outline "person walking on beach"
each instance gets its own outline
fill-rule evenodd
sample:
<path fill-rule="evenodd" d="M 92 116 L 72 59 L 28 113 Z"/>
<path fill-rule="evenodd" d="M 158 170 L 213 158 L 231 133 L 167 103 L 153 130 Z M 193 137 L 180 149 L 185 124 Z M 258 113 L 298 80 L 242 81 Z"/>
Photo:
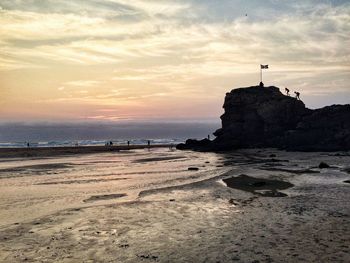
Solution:
<path fill-rule="evenodd" d="M 150 147 L 150 140 L 147 141 L 148 147 Z"/>
<path fill-rule="evenodd" d="M 127 141 L 127 145 L 129 148 L 130 144 L 130 141 Z"/>
<path fill-rule="evenodd" d="M 294 92 L 296 96 L 296 99 L 300 100 L 300 93 L 298 92 Z"/>
<path fill-rule="evenodd" d="M 289 94 L 290 90 L 287 88 L 285 88 L 286 95 L 289 96 Z"/>

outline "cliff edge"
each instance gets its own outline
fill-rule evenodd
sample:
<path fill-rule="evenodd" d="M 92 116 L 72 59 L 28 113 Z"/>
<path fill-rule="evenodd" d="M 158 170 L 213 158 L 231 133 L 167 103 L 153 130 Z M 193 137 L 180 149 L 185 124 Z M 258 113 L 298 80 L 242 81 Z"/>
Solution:
<path fill-rule="evenodd" d="M 186 149 L 216 151 L 229 150 L 241 148 L 261 148 L 270 147 L 290 150 L 309 151 L 331 151 L 350 150 L 350 105 L 334 105 L 314 110 L 308 109 L 301 100 L 282 94 L 278 88 L 273 86 L 267 87 L 254 86 L 250 87 L 235 89 L 226 94 L 224 105 L 224 113 L 221 117 L 222 123 L 222 127 L 213 133 L 217 137 L 212 141 L 205 139 L 200 141 L 194 140 L 187 140 L 185 144 L 181 144 L 176 147 L 179 149 Z"/>

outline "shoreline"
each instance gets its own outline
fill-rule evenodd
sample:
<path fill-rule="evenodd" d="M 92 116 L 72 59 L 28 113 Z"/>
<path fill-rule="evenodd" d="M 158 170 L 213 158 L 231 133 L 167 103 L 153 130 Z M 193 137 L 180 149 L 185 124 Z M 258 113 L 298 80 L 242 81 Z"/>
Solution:
<path fill-rule="evenodd" d="M 111 152 L 117 152 L 123 150 L 149 149 L 154 148 L 164 148 L 175 147 L 175 145 L 169 144 L 155 144 L 150 146 L 146 145 L 129 145 L 131 146 L 124 145 L 102 146 L 67 146 L 49 147 L 27 148 L 0 148 L 0 158 L 8 158 L 31 157 L 49 157 L 65 155 L 88 154 L 100 153 Z"/>

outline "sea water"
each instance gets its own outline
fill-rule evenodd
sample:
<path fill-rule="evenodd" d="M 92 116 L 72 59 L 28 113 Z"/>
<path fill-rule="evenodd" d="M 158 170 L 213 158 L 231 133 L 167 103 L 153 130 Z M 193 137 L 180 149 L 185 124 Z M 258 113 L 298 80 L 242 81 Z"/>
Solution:
<path fill-rule="evenodd" d="M 28 142 L 30 147 L 58 147 L 81 146 L 102 146 L 107 143 L 111 142 L 115 145 L 127 145 L 128 140 L 122 139 L 112 139 L 108 140 L 76 140 L 54 141 L 41 141 L 37 142 L 35 141 L 29 142 L 25 141 L 19 142 L 0 142 L 0 148 L 19 148 L 28 147 Z M 146 145 L 149 140 L 152 145 L 169 144 L 176 144 L 184 142 L 185 140 L 181 138 L 162 138 L 158 139 L 133 139 L 129 140 L 130 145 Z"/>
<path fill-rule="evenodd" d="M 213 133 L 220 125 L 216 122 L 204 122 L 195 121 L 191 122 L 149 122 L 115 123 L 36 123 L 29 124 L 27 123 L 4 123 L 0 124 L 0 148 L 17 147 L 27 147 L 28 142 L 31 147 L 47 147 L 78 146 L 93 146 L 104 145 L 108 142 L 113 142 L 113 145 L 125 145 L 129 141 L 131 145 L 143 145 L 150 141 L 152 145 L 157 144 L 177 144 L 183 142 L 188 138 L 195 139 L 202 139 Z"/>

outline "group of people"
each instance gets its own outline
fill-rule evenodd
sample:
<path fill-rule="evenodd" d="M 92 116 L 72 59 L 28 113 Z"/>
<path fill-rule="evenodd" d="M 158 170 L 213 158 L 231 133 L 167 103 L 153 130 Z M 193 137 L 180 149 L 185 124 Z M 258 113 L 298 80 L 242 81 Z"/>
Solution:
<path fill-rule="evenodd" d="M 107 142 L 106 141 L 105 146 L 113 146 L 113 142 L 111 141 Z"/>
<path fill-rule="evenodd" d="M 295 94 L 295 98 L 299 100 L 300 100 L 300 92 L 295 91 L 294 94 Z M 289 96 L 290 96 L 290 90 L 287 88 L 285 88 L 286 95 Z M 261 82 L 259 83 L 259 87 L 264 88 L 264 84 L 265 83 Z"/>
<path fill-rule="evenodd" d="M 106 141 L 105 146 L 113 146 L 113 142 L 111 141 L 107 142 Z M 150 146 L 151 145 L 151 141 L 149 139 L 147 142 L 147 146 Z M 130 141 L 127 141 L 127 146 L 130 146 Z"/>
<path fill-rule="evenodd" d="M 293 93 L 295 94 L 295 98 L 299 100 L 300 100 L 300 93 L 296 91 Z M 285 88 L 286 95 L 289 96 L 290 96 L 289 92 L 291 91 L 287 88 Z"/>

